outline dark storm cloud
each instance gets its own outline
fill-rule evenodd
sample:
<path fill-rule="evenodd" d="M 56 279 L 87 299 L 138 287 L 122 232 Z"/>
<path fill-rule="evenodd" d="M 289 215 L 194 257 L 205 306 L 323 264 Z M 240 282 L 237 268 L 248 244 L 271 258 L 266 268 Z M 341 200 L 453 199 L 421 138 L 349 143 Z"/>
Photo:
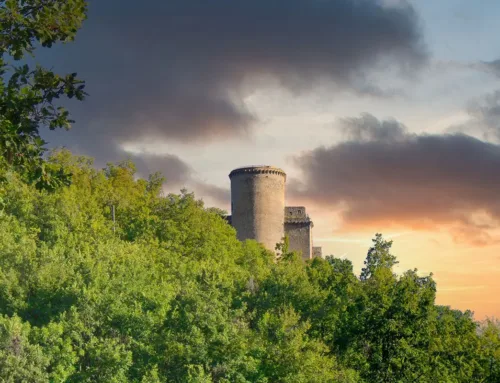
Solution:
<path fill-rule="evenodd" d="M 428 229 L 442 225 L 449 226 L 456 240 L 465 240 L 477 245 L 483 245 L 495 241 L 488 230 L 500 227 L 500 201 L 497 194 L 500 189 L 500 146 L 482 141 L 463 134 L 432 135 L 407 134 L 405 126 L 395 121 L 380 121 L 368 114 L 359 118 L 343 120 L 344 128 L 349 134 L 350 139 L 335 146 L 318 148 L 295 158 L 295 162 L 303 172 L 302 183 L 293 182 L 290 188 L 292 193 L 325 206 L 344 206 L 343 218 L 347 227 L 382 228 L 392 224 L 400 225 L 417 229 L 421 228 Z"/>
<path fill-rule="evenodd" d="M 73 44 L 47 51 L 44 62 L 54 64 L 58 71 L 76 71 L 87 81 L 90 97 L 81 105 L 71 105 L 77 123 L 71 133 L 56 135 L 52 140 L 54 145 L 65 143 L 95 156 L 108 156 L 110 148 L 124 142 L 146 138 L 201 143 L 206 140 L 243 136 L 250 133 L 257 116 L 245 106 L 243 99 L 256 85 L 255 79 L 269 77 L 288 89 L 299 92 L 311 89 L 318 83 L 330 83 L 337 89 L 354 89 L 372 94 L 382 93 L 377 85 L 365 79 L 371 71 L 393 64 L 407 74 L 412 73 L 426 60 L 416 13 L 410 5 L 388 7 L 375 0 L 178 0 L 164 1 L 100 0 L 90 2 L 89 18 Z"/>
<path fill-rule="evenodd" d="M 138 175 L 145 179 L 151 174 L 157 172 L 161 172 L 162 176 L 165 177 L 166 184 L 170 186 L 183 187 L 190 179 L 192 175 L 192 169 L 183 161 L 178 156 L 167 154 L 163 155 L 142 154 L 138 155 L 128 155 L 134 162 L 137 167 Z"/>

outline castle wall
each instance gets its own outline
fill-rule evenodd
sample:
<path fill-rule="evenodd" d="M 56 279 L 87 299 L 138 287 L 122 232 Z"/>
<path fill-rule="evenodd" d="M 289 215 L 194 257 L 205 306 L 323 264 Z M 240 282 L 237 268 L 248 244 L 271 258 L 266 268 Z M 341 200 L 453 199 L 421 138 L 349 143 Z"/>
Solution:
<path fill-rule="evenodd" d="M 301 206 L 296 206 L 292 207 L 286 207 L 284 212 L 285 232 L 289 239 L 289 244 L 290 250 L 301 252 L 303 258 L 308 259 L 312 258 L 312 230 L 313 224 L 306 213 L 305 207 Z"/>
<path fill-rule="evenodd" d="M 239 240 L 254 239 L 273 252 L 277 243 L 281 242 L 284 235 L 284 221 L 283 216 L 285 204 L 285 187 L 286 173 L 280 169 L 268 166 L 257 166 L 237 169 L 233 170 L 229 175 L 231 182 L 231 222 L 236 231 Z"/>
<path fill-rule="evenodd" d="M 289 239 L 289 246 L 290 250 L 295 251 L 301 252 L 302 258 L 305 259 L 310 259 L 312 256 L 312 232 L 311 223 L 306 222 L 296 223 L 289 223 L 285 222 L 285 233 Z"/>
<path fill-rule="evenodd" d="M 314 247 L 313 245 L 313 257 L 322 257 L 322 247 Z"/>

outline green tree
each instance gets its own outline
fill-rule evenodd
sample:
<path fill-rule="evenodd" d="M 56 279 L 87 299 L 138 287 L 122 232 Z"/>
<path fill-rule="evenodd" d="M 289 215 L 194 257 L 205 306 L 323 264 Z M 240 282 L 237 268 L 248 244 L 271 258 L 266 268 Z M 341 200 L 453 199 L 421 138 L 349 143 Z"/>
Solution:
<path fill-rule="evenodd" d="M 441 381 L 446 382 L 450 381 L 459 383 L 472 382 L 482 382 L 485 376 L 481 366 L 481 360 L 483 356 L 481 352 L 478 334 L 478 324 L 474 321 L 472 312 L 468 311 L 463 312 L 451 309 L 449 307 L 437 306 L 435 309 L 435 318 L 432 324 L 429 328 L 432 332 L 432 341 L 430 345 L 428 357 L 429 374 L 425 382 Z"/>
<path fill-rule="evenodd" d="M 398 263 L 395 256 L 390 253 L 390 249 L 392 245 L 393 241 L 385 241 L 382 236 L 382 234 L 376 234 L 375 238 L 372 241 L 374 244 L 369 250 L 366 258 L 364 262 L 365 267 L 362 270 L 360 277 L 361 281 L 365 281 L 376 274 L 378 271 L 383 272 L 392 271 L 392 267 Z"/>
<path fill-rule="evenodd" d="M 306 322 L 300 320 L 300 316 L 292 308 L 288 307 L 269 311 L 263 315 L 258 324 L 258 331 L 263 341 L 260 359 L 262 364 L 260 368 L 260 374 L 270 382 L 294 383 L 299 382 L 303 383 L 310 382 L 336 382 L 338 369 L 334 358 L 328 357 L 328 348 L 318 340 L 310 339 L 307 335 L 307 331 L 310 325 Z M 260 378 L 255 381 L 264 381 Z"/>
<path fill-rule="evenodd" d="M 72 122 L 66 109 L 56 103 L 62 97 L 84 99 L 84 83 L 76 77 L 76 73 L 60 76 L 50 70 L 37 65 L 33 68 L 21 61 L 27 56 L 33 56 L 36 47 L 51 47 L 54 43 L 72 41 L 86 16 L 86 0 L 5 0 L 0 2 L 0 152 L 1 158 L 0 165 L 13 167 L 23 176 L 26 181 L 35 183 L 38 187 L 52 189 L 61 184 L 68 184 L 70 175 L 45 163 L 42 158 L 46 150 L 46 142 L 40 137 L 40 129 L 47 128 L 53 130 L 59 128 L 69 129 Z"/>
<path fill-rule="evenodd" d="M 483 382 L 488 383 L 496 382 L 500 381 L 500 323 L 497 319 L 488 318 L 481 323 L 479 329 L 480 346 L 481 348 L 483 373 Z"/>
<path fill-rule="evenodd" d="M 434 316 L 435 284 L 431 276 L 420 277 L 415 270 L 408 271 L 401 276 L 397 276 L 392 269 L 397 262 L 396 257 L 390 253 L 392 241 L 385 241 L 379 233 L 373 240 L 374 244 L 369 250 L 360 278 L 361 286 L 360 294 L 355 297 L 355 315 L 351 314 L 351 319 L 341 331 L 347 338 L 343 341 L 348 345 L 342 356 L 347 363 L 357 369 L 367 382 L 419 382 L 428 376 L 428 353 L 432 338 L 431 330 Z"/>
<path fill-rule="evenodd" d="M 49 374 L 47 373 L 48 359 L 44 352 L 43 348 L 38 345 L 30 343 L 29 338 L 30 328 L 29 324 L 23 322 L 16 316 L 11 318 L 5 317 L 0 317 L 0 374 L 2 381 L 11 383 L 18 382 L 28 382 L 33 383 L 46 382 Z"/>
<path fill-rule="evenodd" d="M 314 258 L 307 269 L 310 281 L 313 285 L 313 290 L 317 292 L 316 305 L 314 310 L 309 310 L 308 317 L 311 322 L 311 333 L 320 338 L 338 355 L 342 355 L 349 346 L 355 336 L 348 331 L 356 327 L 360 319 L 356 300 L 361 292 L 361 287 L 359 281 L 354 274 L 351 261 L 328 256 L 324 259 L 320 258 Z"/>

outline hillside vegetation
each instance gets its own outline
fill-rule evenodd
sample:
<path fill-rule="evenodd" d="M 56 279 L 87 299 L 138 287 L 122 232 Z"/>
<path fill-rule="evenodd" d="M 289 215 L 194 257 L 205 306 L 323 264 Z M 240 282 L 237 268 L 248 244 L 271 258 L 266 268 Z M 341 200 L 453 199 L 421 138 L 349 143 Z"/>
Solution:
<path fill-rule="evenodd" d="M 254 241 L 238 242 L 233 228 L 189 193 L 162 196 L 162 178 L 155 174 L 147 180 L 134 178 L 134 165 L 127 161 L 97 171 L 88 158 L 75 157 L 65 150 L 53 154 L 45 166 L 72 175 L 72 183 L 50 192 L 25 183 L 17 173 L 7 167 L 2 168 L 0 233 L 0 377 L 9 382 L 391 382 L 500 382 L 500 354 L 499 327 L 491 320 L 479 326 L 470 314 L 435 305 L 436 282 L 411 270 L 397 277 L 391 270 L 397 259 L 389 253 L 391 244 L 377 234 L 360 276 L 354 275 L 351 262 L 331 257 L 304 262 L 285 248 L 280 261 Z M 115 223 L 112 218 L 112 205 L 115 209 Z"/>
<path fill-rule="evenodd" d="M 354 273 L 351 262 L 331 257 L 303 262 L 298 255 L 289 252 L 284 240 L 280 259 L 253 241 L 241 243 L 217 209 L 208 209 L 186 190 L 177 195 L 162 195 L 163 178 L 156 174 L 145 180 L 136 178 L 133 164 L 127 161 L 97 170 L 88 158 L 72 156 L 68 151 L 57 151 L 47 158 L 40 129 L 68 129 L 72 122 L 69 113 L 57 102 L 62 99 L 85 99 L 84 84 L 75 73 L 60 75 L 38 65 L 32 67 L 22 60 L 42 47 L 72 40 L 86 17 L 86 0 L 0 0 L 0 382 L 30 382 L 245 383 L 358 383 L 441 383 L 500 382 L 500 331 L 497 321 L 475 322 L 471 312 L 462 312 L 435 305 L 436 286 L 431 276 L 420 276 L 414 269 L 398 276 L 391 270 L 398 260 L 390 253 L 391 243 L 376 234 L 360 276 Z"/>

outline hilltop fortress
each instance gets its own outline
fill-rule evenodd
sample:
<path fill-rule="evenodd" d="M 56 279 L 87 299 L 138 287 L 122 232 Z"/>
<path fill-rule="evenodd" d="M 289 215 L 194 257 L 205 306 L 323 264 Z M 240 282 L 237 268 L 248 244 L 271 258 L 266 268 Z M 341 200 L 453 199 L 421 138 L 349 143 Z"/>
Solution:
<path fill-rule="evenodd" d="M 270 250 L 274 251 L 277 243 L 282 242 L 283 236 L 288 235 L 290 250 L 301 252 L 303 259 L 309 259 L 316 256 L 321 256 L 321 247 L 314 247 L 312 237 L 313 224 L 306 212 L 305 207 L 293 207 L 285 206 L 285 193 L 286 173 L 281 169 L 270 166 L 249 166 L 235 169 L 229 175 L 231 186 L 231 211 L 232 215 L 228 216 L 229 223 L 236 229 L 238 240 L 253 239 L 261 243 Z"/>

